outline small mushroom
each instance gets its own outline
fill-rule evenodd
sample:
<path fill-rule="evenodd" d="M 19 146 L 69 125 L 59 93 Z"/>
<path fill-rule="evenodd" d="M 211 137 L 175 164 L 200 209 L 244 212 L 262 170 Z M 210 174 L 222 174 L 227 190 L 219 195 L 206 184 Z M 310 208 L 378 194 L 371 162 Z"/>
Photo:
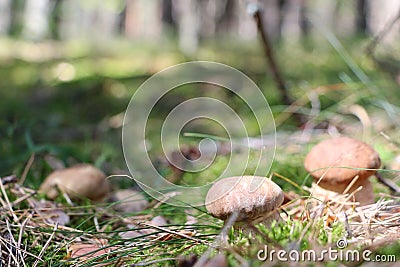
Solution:
<path fill-rule="evenodd" d="M 80 164 L 75 166 L 52 172 L 44 181 L 41 185 L 39 191 L 46 193 L 47 197 L 50 199 L 55 199 L 58 195 L 60 191 L 65 194 L 73 200 L 77 200 L 86 198 L 96 202 L 103 200 L 108 194 L 110 190 L 110 185 L 104 173 L 92 165 L 86 164 Z"/>
<path fill-rule="evenodd" d="M 306 170 L 313 176 L 314 180 L 312 187 L 313 196 L 321 200 L 329 200 L 343 193 L 353 180 L 358 176 L 356 181 L 348 191 L 350 193 L 362 186 L 361 190 L 355 193 L 355 200 L 362 205 L 366 205 L 374 203 L 374 196 L 372 186 L 368 178 L 376 173 L 376 169 L 380 168 L 381 161 L 377 152 L 369 145 L 361 141 L 348 137 L 335 137 L 321 142 L 312 148 L 306 157 L 304 164 Z"/>
<path fill-rule="evenodd" d="M 284 197 L 283 193 L 280 187 L 270 180 L 264 177 L 254 176 L 237 176 L 222 179 L 213 184 L 206 196 L 206 210 L 213 216 L 226 221 L 233 213 L 237 212 L 238 216 L 233 228 L 241 229 L 245 231 L 251 230 L 252 224 L 260 222 L 268 227 L 274 220 L 278 221 L 282 219 L 279 214 L 278 207 L 282 204 Z"/>

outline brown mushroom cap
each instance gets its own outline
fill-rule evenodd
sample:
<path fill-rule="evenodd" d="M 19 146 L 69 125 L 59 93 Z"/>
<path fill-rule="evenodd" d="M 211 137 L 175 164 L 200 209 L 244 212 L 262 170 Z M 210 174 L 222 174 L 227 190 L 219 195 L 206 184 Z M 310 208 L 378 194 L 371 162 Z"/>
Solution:
<path fill-rule="evenodd" d="M 96 201 L 98 201 L 107 196 L 110 190 L 110 185 L 105 175 L 102 171 L 91 165 L 87 164 L 81 164 L 68 168 L 54 171 L 47 177 L 41 185 L 39 191 L 45 192 L 49 199 L 53 199 L 57 197 L 59 189 L 73 199 L 78 199 L 87 198 Z"/>
<path fill-rule="evenodd" d="M 254 176 L 238 176 L 236 177 L 224 178 L 216 182 L 209 190 L 206 197 L 206 207 L 209 213 L 218 218 L 225 220 L 235 211 L 239 213 L 237 221 L 241 221 L 252 220 L 276 209 L 282 204 L 284 197 L 283 193 L 280 187 L 270 180 L 264 177 Z"/>
<path fill-rule="evenodd" d="M 323 141 L 313 147 L 306 157 L 304 165 L 306 170 L 316 179 L 320 179 L 324 175 L 323 182 L 333 184 L 349 183 L 354 177 L 358 175 L 360 180 L 365 179 L 374 174 L 381 164 L 380 158 L 377 152 L 369 145 L 361 141 L 347 137 L 338 137 Z M 352 169 L 354 168 L 363 168 L 361 169 Z"/>

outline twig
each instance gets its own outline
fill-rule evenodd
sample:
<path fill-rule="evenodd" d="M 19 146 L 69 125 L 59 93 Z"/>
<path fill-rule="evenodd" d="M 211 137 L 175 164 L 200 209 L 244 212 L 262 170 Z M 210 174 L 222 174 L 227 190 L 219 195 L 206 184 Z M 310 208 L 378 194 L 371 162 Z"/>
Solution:
<path fill-rule="evenodd" d="M 353 236 L 352 231 L 350 227 L 348 217 L 346 211 L 343 211 L 343 212 L 345 219 L 344 221 L 346 234 L 346 238 L 351 238 Z"/>
<path fill-rule="evenodd" d="M 380 183 L 381 183 L 389 188 L 393 193 L 398 194 L 400 193 L 400 187 L 393 182 L 386 179 L 382 177 L 380 173 L 376 172 L 375 175 Z"/>
<path fill-rule="evenodd" d="M 399 148 L 400 148 L 400 142 L 398 142 L 392 139 L 392 138 L 382 131 L 379 133 L 379 134 L 383 136 L 385 139 Z"/>
<path fill-rule="evenodd" d="M 266 30 L 263 23 L 263 16 L 261 8 L 258 4 L 252 3 L 248 3 L 247 7 L 249 12 L 254 18 L 257 25 L 258 32 L 261 38 L 264 51 L 268 65 L 272 74 L 274 80 L 281 95 L 282 101 L 285 105 L 290 106 L 294 103 L 288 92 L 288 89 L 284 81 L 281 70 L 279 68 Z M 292 113 L 298 121 L 300 125 L 305 124 L 306 120 L 301 113 Z"/>
<path fill-rule="evenodd" d="M 18 180 L 16 176 L 14 175 L 9 175 L 11 176 L 2 177 L 1 179 L 1 183 L 4 185 L 11 183 L 16 183 Z"/>
<path fill-rule="evenodd" d="M 347 194 L 349 191 L 357 181 L 359 179 L 359 175 L 356 175 L 351 181 L 342 193 L 343 194 Z"/>
<path fill-rule="evenodd" d="M 366 48 L 365 52 L 373 58 L 374 51 L 377 45 L 380 41 L 380 40 L 384 38 L 384 37 L 393 27 L 400 18 L 400 8 L 399 11 L 397 15 L 385 25 L 381 31 L 372 39 L 370 43 Z"/>
<path fill-rule="evenodd" d="M 297 242 L 296 242 L 299 247 L 302 240 L 303 240 L 306 234 L 310 227 L 314 227 L 315 224 L 317 220 L 316 219 L 321 217 L 326 206 L 326 203 L 321 203 L 318 208 L 318 209 L 313 215 L 310 219 L 310 220 L 306 225 L 301 233 L 299 238 Z"/>
<path fill-rule="evenodd" d="M 13 207 L 22 202 L 30 198 L 37 193 L 35 192 L 30 192 L 32 193 L 27 193 L 23 196 L 17 199 L 10 204 L 13 206 Z"/>
<path fill-rule="evenodd" d="M 18 248 L 14 245 L 6 242 L 10 242 L 10 240 L 7 241 L 4 237 L 0 236 L 0 253 L 2 247 L 6 247 L 8 250 L 9 248 L 5 245 L 9 245 L 13 248 L 17 249 Z M 27 255 L 37 259 L 37 256 L 25 250 L 21 249 L 20 249 L 23 253 Z M 2 246 L 1 242 L 2 244 L 3 242 L 4 246 Z"/>
<path fill-rule="evenodd" d="M 94 221 L 95 228 L 97 232 L 100 232 L 100 229 L 98 219 L 95 213 L 92 214 L 94 214 L 93 219 L 93 223 Z"/>
<path fill-rule="evenodd" d="M 269 38 L 265 29 L 264 28 L 263 19 L 263 15 L 261 10 L 259 6 L 255 6 L 256 10 L 253 14 L 253 16 L 256 22 L 258 31 L 261 37 L 265 55 L 269 66 L 276 84 L 281 94 L 283 102 L 287 105 L 291 105 L 293 102 L 290 97 L 287 91 L 287 87 L 284 81 L 279 68 L 277 64 L 270 42 Z"/>
<path fill-rule="evenodd" d="M 1 235 L 0 237 L 0 244 L 2 241 L 4 242 L 4 246 L 8 252 L 9 257 L 8 258 L 9 264 L 11 260 L 11 258 L 12 258 L 16 264 L 17 262 L 18 264 L 18 260 L 13 253 L 13 246 L 15 249 L 15 245 L 11 244 L 12 240 L 12 236 L 9 232 L 8 234 L 9 237 L 6 241 Z M 0 245 L 0 247 L 2 247 L 1 244 Z M 9 265 L 6 266 L 10 266 L 10 263 Z"/>
<path fill-rule="evenodd" d="M 31 154 L 30 158 L 29 158 L 27 163 L 21 176 L 20 183 L 22 186 L 24 182 L 31 167 L 33 163 L 35 158 L 35 154 Z"/>
<path fill-rule="evenodd" d="M 354 199 L 355 198 L 354 195 L 362 190 L 362 186 L 361 186 L 357 188 L 346 197 L 345 196 L 344 202 L 340 203 L 339 201 L 335 201 L 340 204 L 340 205 L 337 210 L 338 212 L 343 211 L 343 209 L 345 206 L 350 204 L 350 203 L 354 205 L 356 203 L 348 201 L 352 198 Z M 347 187 L 345 191 L 349 189 Z M 360 202 L 355 202 L 358 203 Z M 345 194 L 344 192 L 343 194 Z"/>
<path fill-rule="evenodd" d="M 24 233 L 26 225 L 28 222 L 32 217 L 32 216 L 30 213 L 29 216 L 25 219 L 21 225 L 19 234 L 18 238 L 17 247 L 20 248 L 21 246 L 23 233 Z M 21 259 L 24 266 L 26 266 L 24 259 L 24 257 L 21 258 Z"/>
<path fill-rule="evenodd" d="M 10 211 L 13 217 L 15 222 L 19 222 L 19 220 L 17 216 L 15 214 L 13 210 L 12 205 L 11 205 L 6 192 L 4 187 L 3 183 L 0 183 L 0 185 L 1 191 L 7 204 L 7 207 L 4 207 L 4 204 L 2 203 L 4 208 L 8 208 Z"/>
<path fill-rule="evenodd" d="M 161 231 L 166 232 L 170 234 L 176 235 L 184 238 L 189 239 L 198 243 L 208 244 L 208 243 L 202 240 L 194 238 L 188 235 L 178 232 L 173 231 L 163 227 L 157 226 L 156 225 L 144 222 L 139 222 L 138 225 L 142 225 L 149 226 L 149 227 L 154 228 Z"/>
<path fill-rule="evenodd" d="M 6 223 L 8 232 L 10 237 L 10 242 L 12 242 L 13 243 L 15 248 L 16 248 L 17 253 L 22 260 L 23 257 L 22 256 L 20 247 L 18 246 L 12 234 L 11 227 L 10 223 L 9 223 L 8 219 L 6 219 Z M 13 255 L 12 252 L 11 255 Z M 10 245 L 12 245 L 11 243 Z M 19 267 L 19 264 L 18 265 Z"/>

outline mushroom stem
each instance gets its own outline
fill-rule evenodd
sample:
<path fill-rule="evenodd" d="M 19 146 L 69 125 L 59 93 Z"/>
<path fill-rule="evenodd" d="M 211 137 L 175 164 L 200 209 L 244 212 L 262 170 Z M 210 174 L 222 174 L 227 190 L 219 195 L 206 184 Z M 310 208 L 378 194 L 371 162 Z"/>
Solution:
<path fill-rule="evenodd" d="M 256 224 L 261 223 L 264 225 L 269 227 L 272 223 L 274 221 L 275 221 L 279 222 L 283 220 L 278 210 L 274 210 L 274 211 L 267 214 L 266 215 L 256 219 L 252 220 L 252 223 Z"/>
<path fill-rule="evenodd" d="M 355 193 L 355 200 L 359 202 L 361 206 L 369 205 L 374 203 L 375 201 L 375 197 L 373 191 L 372 183 L 367 179 L 363 179 L 354 185 L 350 191 L 351 192 L 352 192 L 359 187 L 362 186 L 362 190 L 359 191 Z"/>
<path fill-rule="evenodd" d="M 241 230 L 243 233 L 248 234 L 250 233 L 255 234 L 256 230 L 255 225 L 257 224 L 261 224 L 268 228 L 270 228 L 270 227 L 274 221 L 279 222 L 283 221 L 282 217 L 280 215 L 278 210 L 274 210 L 274 211 L 268 213 L 261 217 L 260 217 L 253 219 L 249 219 L 245 221 L 237 222 L 234 223 L 233 228 L 236 230 Z"/>
<path fill-rule="evenodd" d="M 318 183 L 313 182 L 311 188 L 312 196 L 317 199 L 323 201 L 331 200 L 336 198 L 344 192 L 350 183 L 342 184 L 338 184 L 334 185 L 326 183 L 322 183 L 316 184 Z M 368 205 L 374 203 L 374 197 L 373 190 L 371 182 L 367 179 L 358 179 L 354 184 L 348 191 L 349 194 L 353 192 L 362 185 L 362 189 L 354 194 L 355 198 L 354 201 L 359 202 L 361 206 Z"/>
<path fill-rule="evenodd" d="M 241 230 L 243 234 L 244 233 L 247 234 L 252 233 L 253 235 L 257 231 L 255 225 L 257 224 L 261 224 L 268 228 L 270 228 L 272 224 L 274 221 L 279 222 L 283 221 L 283 220 L 278 211 L 276 211 L 272 213 L 267 214 L 269 215 L 252 220 L 249 220 L 241 222 L 236 222 L 232 227 L 236 230 Z"/>

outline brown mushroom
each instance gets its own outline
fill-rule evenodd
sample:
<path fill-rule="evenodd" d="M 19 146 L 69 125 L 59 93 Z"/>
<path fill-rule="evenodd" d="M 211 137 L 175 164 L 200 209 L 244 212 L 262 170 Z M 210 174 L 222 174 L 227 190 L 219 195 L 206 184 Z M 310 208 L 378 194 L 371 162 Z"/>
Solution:
<path fill-rule="evenodd" d="M 39 191 L 46 193 L 46 194 L 49 199 L 53 199 L 57 197 L 60 191 L 65 194 L 73 200 L 85 199 L 86 198 L 96 202 L 104 199 L 108 194 L 110 190 L 110 185 L 104 173 L 92 165 L 86 164 L 80 164 L 72 167 L 54 171 L 47 177 L 41 185 Z"/>
<path fill-rule="evenodd" d="M 235 228 L 246 230 L 250 229 L 252 224 L 260 222 L 268 226 L 275 220 L 279 221 L 281 218 L 278 209 L 283 202 L 284 196 L 281 188 L 269 179 L 257 176 L 235 176 L 237 177 L 224 178 L 214 183 L 208 192 L 206 198 L 206 208 L 211 215 L 222 220 L 226 221 L 233 213 L 237 212 L 238 216 L 234 225 Z"/>
<path fill-rule="evenodd" d="M 374 203 L 374 196 L 371 183 L 368 178 L 376 173 L 376 169 L 380 168 L 381 161 L 377 152 L 369 145 L 361 141 L 348 137 L 335 137 L 321 142 L 312 148 L 306 157 L 304 164 L 305 168 L 314 178 L 312 189 L 313 196 L 321 200 L 329 200 L 343 193 L 352 181 L 353 179 L 357 179 L 348 191 L 350 193 L 362 186 L 361 190 L 355 193 L 355 200 L 362 205 L 366 205 Z"/>

